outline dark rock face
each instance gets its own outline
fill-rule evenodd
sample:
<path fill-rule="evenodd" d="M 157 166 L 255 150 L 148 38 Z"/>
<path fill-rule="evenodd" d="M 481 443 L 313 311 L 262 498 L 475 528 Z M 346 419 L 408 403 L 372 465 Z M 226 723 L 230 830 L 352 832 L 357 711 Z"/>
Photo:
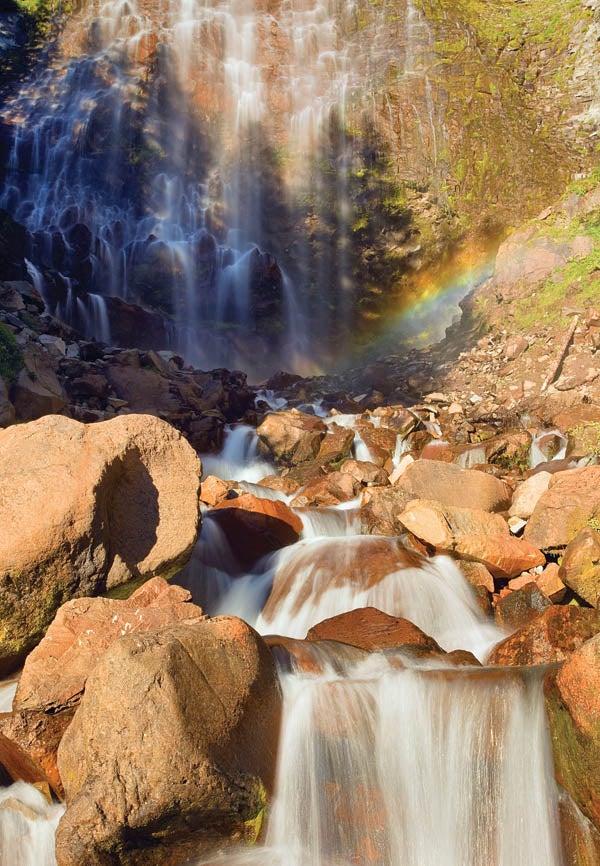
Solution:
<path fill-rule="evenodd" d="M 57 832 L 57 861 L 62 866 L 85 863 L 93 866 L 177 863 L 238 841 L 255 840 L 274 777 L 282 695 L 271 655 L 263 641 L 246 623 L 231 617 L 219 617 L 197 625 L 168 628 L 144 635 L 125 637 L 112 646 L 89 677 L 83 701 L 59 748 L 59 768 L 65 785 L 67 809 Z"/>

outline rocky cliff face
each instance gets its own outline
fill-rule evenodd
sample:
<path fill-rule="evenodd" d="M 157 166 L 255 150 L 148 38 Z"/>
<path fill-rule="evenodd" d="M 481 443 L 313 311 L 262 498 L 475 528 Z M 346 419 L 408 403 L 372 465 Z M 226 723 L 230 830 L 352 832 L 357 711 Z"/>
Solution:
<path fill-rule="evenodd" d="M 160 311 L 185 332 L 176 348 L 191 351 L 189 329 L 205 328 L 203 342 L 236 341 L 236 329 L 269 338 L 290 355 L 315 355 L 326 340 L 331 349 L 320 360 L 331 360 L 340 341 L 372 334 L 389 310 L 411 304 L 421 293 L 425 274 L 438 274 L 461 249 L 489 250 L 512 228 L 558 197 L 569 181 L 592 168 L 598 119 L 598 0 L 515 3 L 462 0 L 340 3 L 309 2 L 287 6 L 275 1 L 242 4 L 216 3 L 183 13 L 144 2 L 124 9 L 88 3 L 69 15 L 51 54 L 43 94 L 28 84 L 17 97 L 7 97 L 5 152 L 10 153 L 2 202 L 30 232 L 30 255 L 49 276 L 51 304 L 79 328 L 83 323 L 72 294 L 118 295 Z M 45 168 L 35 176 L 35 146 Z M 256 246 L 250 259 L 242 251 Z"/>

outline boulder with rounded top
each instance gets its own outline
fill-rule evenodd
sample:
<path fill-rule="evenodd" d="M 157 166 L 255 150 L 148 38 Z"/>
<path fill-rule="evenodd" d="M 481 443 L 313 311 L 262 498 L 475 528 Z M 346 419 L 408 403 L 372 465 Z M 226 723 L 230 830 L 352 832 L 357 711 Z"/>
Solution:
<path fill-rule="evenodd" d="M 155 417 L 128 415 L 90 426 L 59 416 L 50 416 L 0 431 L 0 470 L 3 480 L 0 504 L 0 673 L 14 668 L 39 641 L 61 604 L 72 598 L 102 594 L 119 586 L 155 576 L 169 577 L 185 564 L 195 544 L 199 522 L 198 492 L 201 467 L 197 455 L 174 428 Z"/>
<path fill-rule="evenodd" d="M 172 626 L 152 632 L 124 636 L 110 647 L 88 678 L 85 696 L 59 748 L 58 763 L 66 794 L 67 809 L 57 831 L 56 853 L 58 866 L 106 866 L 178 864 L 234 843 L 255 841 L 273 784 L 281 708 L 281 692 L 271 652 L 253 628 L 233 617 L 217 617 L 197 624 Z"/>

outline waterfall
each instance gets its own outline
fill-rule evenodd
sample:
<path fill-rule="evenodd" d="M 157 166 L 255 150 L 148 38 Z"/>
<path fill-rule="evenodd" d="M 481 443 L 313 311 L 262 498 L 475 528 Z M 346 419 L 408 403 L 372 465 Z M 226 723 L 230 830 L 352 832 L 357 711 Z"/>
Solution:
<path fill-rule="evenodd" d="M 173 345 L 195 365 L 222 364 L 272 369 L 277 359 L 297 368 L 311 367 L 329 356 L 328 339 L 348 336 L 359 286 L 355 242 L 372 209 L 365 198 L 379 189 L 373 208 L 400 195 L 397 182 L 390 177 L 387 136 L 396 136 L 402 123 L 408 162 L 413 141 L 425 141 L 427 167 L 438 173 L 440 125 L 427 74 L 432 38 L 424 18 L 410 4 L 399 14 L 367 0 L 282 0 L 271 5 L 245 0 L 170 0 L 155 9 L 135 0 L 92 0 L 69 18 L 44 69 L 23 84 L 5 106 L 10 151 L 0 204 L 29 230 L 31 264 L 46 278 L 44 294 L 71 324 L 80 325 L 82 309 L 67 300 L 66 279 L 90 316 L 104 296 L 115 296 L 156 309 L 175 322 Z M 398 84 L 409 113 L 383 106 L 380 90 L 387 77 Z"/>

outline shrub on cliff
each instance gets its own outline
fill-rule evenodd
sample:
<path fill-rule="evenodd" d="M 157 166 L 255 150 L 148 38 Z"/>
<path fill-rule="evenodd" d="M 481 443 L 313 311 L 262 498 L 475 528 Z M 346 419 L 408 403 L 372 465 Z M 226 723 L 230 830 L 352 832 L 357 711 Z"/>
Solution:
<path fill-rule="evenodd" d="M 23 366 L 23 357 L 18 345 L 13 334 L 4 326 L 0 323 L 0 376 L 8 386 L 12 385 L 16 379 L 19 372 Z"/>

